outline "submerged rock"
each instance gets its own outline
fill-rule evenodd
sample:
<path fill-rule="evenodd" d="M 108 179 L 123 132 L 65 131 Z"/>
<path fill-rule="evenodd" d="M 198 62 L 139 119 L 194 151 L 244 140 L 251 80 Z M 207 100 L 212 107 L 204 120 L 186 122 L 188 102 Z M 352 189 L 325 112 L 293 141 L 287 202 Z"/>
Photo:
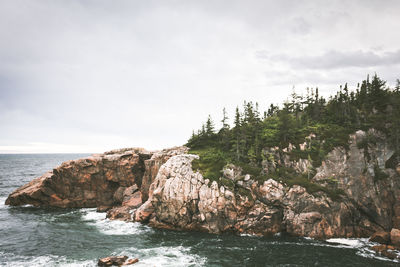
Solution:
<path fill-rule="evenodd" d="M 132 259 L 128 259 L 128 256 L 109 256 L 111 257 L 107 257 L 99 259 L 98 264 L 98 266 L 121 266 L 130 265 L 138 262 L 140 260 L 136 258 Z"/>

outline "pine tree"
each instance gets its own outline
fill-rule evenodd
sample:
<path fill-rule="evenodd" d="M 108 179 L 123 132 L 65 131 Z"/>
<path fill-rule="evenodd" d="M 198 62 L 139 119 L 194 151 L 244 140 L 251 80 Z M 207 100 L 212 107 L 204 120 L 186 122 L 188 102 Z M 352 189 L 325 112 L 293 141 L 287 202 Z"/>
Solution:
<path fill-rule="evenodd" d="M 222 124 L 222 129 L 227 130 L 229 130 L 230 127 L 228 123 L 228 119 L 229 119 L 227 115 L 227 113 L 225 107 L 223 109 L 223 119 L 221 120 Z"/>
<path fill-rule="evenodd" d="M 206 123 L 205 129 L 207 137 L 208 136 L 210 136 L 214 134 L 214 124 L 212 120 L 210 115 L 209 115 L 207 120 Z"/>
<path fill-rule="evenodd" d="M 240 147 L 241 141 L 240 143 L 241 127 L 241 117 L 238 106 L 237 108 L 236 106 L 235 118 L 233 132 L 234 138 L 234 144 L 235 158 L 238 163 L 240 159 Z"/>
<path fill-rule="evenodd" d="M 395 90 L 393 90 L 397 93 L 400 93 L 400 79 L 397 79 L 396 82 Z"/>

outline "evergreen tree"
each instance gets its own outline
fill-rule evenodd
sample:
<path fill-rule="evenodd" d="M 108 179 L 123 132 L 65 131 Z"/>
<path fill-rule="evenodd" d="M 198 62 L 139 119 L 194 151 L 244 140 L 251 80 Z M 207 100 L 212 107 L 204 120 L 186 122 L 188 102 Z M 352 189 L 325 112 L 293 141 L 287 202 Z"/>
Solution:
<path fill-rule="evenodd" d="M 233 149 L 235 154 L 235 158 L 238 163 L 240 160 L 240 147 L 241 141 L 240 143 L 241 133 L 241 117 L 238 106 L 237 108 L 236 106 L 235 117 L 233 132 L 234 140 Z"/>
<path fill-rule="evenodd" d="M 210 115 L 209 115 L 207 120 L 206 122 L 205 131 L 207 136 L 210 136 L 214 134 L 214 124 L 212 120 Z"/>
<path fill-rule="evenodd" d="M 351 91 L 347 83 L 341 86 L 335 95 L 331 96 L 327 99 L 321 97 L 318 89 L 307 88 L 307 92 L 304 97 L 293 92 L 287 102 L 283 104 L 283 108 L 270 104 L 262 119 L 260 115 L 258 103 L 243 102 L 242 110 L 236 107 L 232 129 L 228 123 L 228 115 L 224 107 L 222 114 L 222 128 L 216 132 L 215 127 L 210 115 L 205 124 L 196 132 L 193 132 L 187 144 L 191 149 L 198 149 L 207 152 L 206 156 L 207 162 L 202 164 L 220 165 L 225 162 L 232 162 L 241 166 L 254 168 L 259 171 L 266 156 L 263 150 L 268 147 L 280 147 L 281 153 L 287 153 L 287 156 L 308 159 L 315 167 L 320 165 L 325 155 L 331 151 L 334 147 L 341 146 L 347 148 L 349 135 L 359 129 L 366 130 L 374 128 L 387 136 L 387 139 L 395 151 L 396 164 L 400 162 L 400 80 L 397 80 L 394 88 L 390 89 L 386 86 L 386 82 L 376 75 L 367 78 L 357 85 L 356 91 Z M 282 152 L 290 143 L 298 147 L 311 132 L 317 136 L 303 152 L 296 148 L 292 152 Z M 313 172 L 310 170 L 307 171 L 307 177 L 312 178 Z M 215 170 L 215 173 L 219 173 L 219 170 Z"/>
<path fill-rule="evenodd" d="M 223 109 L 223 119 L 221 120 L 222 124 L 222 129 L 227 130 L 229 130 L 230 127 L 229 126 L 227 113 L 225 107 Z"/>

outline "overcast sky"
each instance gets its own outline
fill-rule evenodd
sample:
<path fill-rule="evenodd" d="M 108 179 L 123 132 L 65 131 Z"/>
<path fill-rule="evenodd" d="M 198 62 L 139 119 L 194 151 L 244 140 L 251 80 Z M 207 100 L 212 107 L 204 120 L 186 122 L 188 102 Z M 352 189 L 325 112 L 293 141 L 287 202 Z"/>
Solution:
<path fill-rule="evenodd" d="M 219 124 L 224 106 L 232 114 L 236 106 L 245 100 L 258 101 L 263 111 L 271 103 L 282 103 L 292 91 L 294 86 L 297 93 L 302 93 L 306 87 L 319 87 L 324 95 L 331 95 L 346 81 L 353 87 L 367 75 L 376 73 L 392 85 L 400 76 L 400 1 L 231 1 L 186 1 L 130 1 L 112 0 L 106 1 L 0 0 L 0 153 L 37 152 L 101 152 L 115 148 L 136 146 L 155 149 L 185 144 L 193 129 L 198 129 L 210 113 Z"/>

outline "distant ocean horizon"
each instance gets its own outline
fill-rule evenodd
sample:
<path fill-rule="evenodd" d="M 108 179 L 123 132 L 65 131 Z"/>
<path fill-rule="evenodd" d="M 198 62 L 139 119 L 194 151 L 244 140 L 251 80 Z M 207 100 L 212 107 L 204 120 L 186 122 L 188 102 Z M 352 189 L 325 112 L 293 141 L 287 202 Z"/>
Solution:
<path fill-rule="evenodd" d="M 368 239 L 333 239 L 326 241 L 320 241 L 307 238 L 292 237 L 281 234 L 270 237 L 242 236 L 230 234 L 216 235 L 193 232 L 183 232 L 153 229 L 145 225 L 108 220 L 104 213 L 97 213 L 95 209 L 74 209 L 38 208 L 30 206 L 10 207 L 4 204 L 8 195 L 17 188 L 61 164 L 65 161 L 89 156 L 89 153 L 0 153 L 0 266 L 96 266 L 99 258 L 114 255 L 123 255 L 139 258 L 139 262 L 133 266 L 398 266 L 398 263 L 379 257 L 368 248 Z"/>

